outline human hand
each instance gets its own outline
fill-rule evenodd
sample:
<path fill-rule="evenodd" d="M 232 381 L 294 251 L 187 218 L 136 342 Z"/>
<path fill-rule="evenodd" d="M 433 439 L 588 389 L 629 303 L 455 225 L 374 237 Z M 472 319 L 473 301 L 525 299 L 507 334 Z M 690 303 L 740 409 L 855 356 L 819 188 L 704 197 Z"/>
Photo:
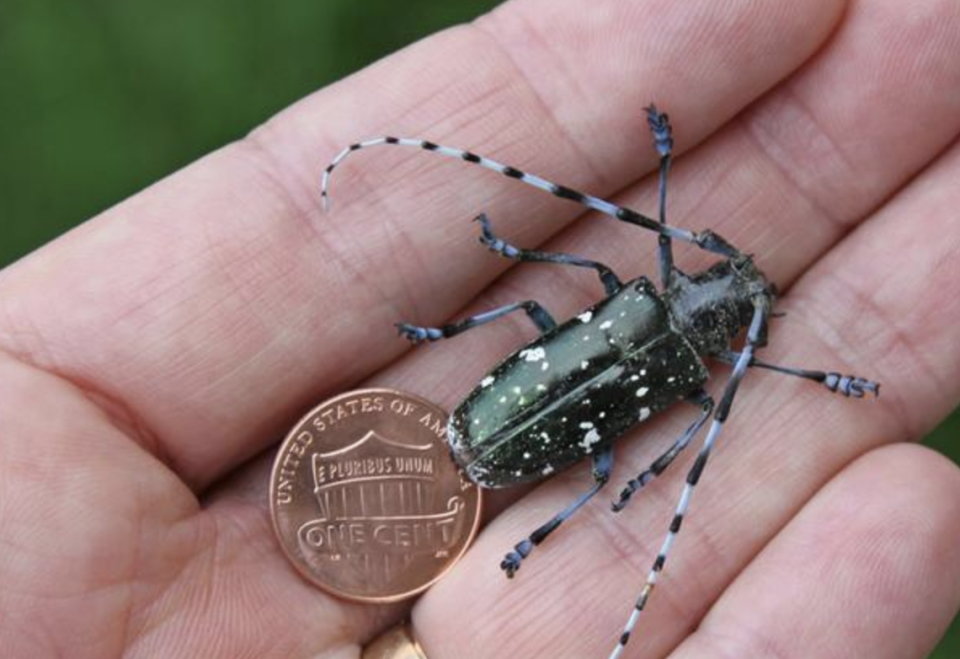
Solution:
<path fill-rule="evenodd" d="M 769 3 L 643 3 L 515 0 L 476 24 L 439 34 L 307 99 L 251 134 L 120 205 L 0 274 L 0 643 L 5 657 L 357 657 L 360 645 L 407 613 L 402 606 L 370 607 L 330 599 L 301 580 L 283 558 L 269 528 L 265 496 L 269 455 L 257 459 L 312 402 L 361 383 L 400 387 L 450 407 L 501 357 L 531 334 L 521 318 L 413 351 L 392 334 L 396 320 L 435 324 L 505 302 L 537 298 L 563 319 L 600 295 L 594 276 L 545 266 L 509 266 L 480 248 L 471 218 L 483 210 L 515 244 L 583 254 L 630 276 L 656 272 L 655 239 L 469 166 L 406 151 L 365 152 L 337 173 L 332 214 L 319 214 L 318 181 L 324 162 L 349 140 L 386 133 L 418 136 L 471 149 L 565 184 L 653 212 L 656 203 L 655 158 L 641 108 L 653 100 L 672 115 L 679 157 L 671 171 L 669 221 L 679 227 L 716 230 L 748 252 L 785 293 L 763 357 L 773 361 L 857 373 L 884 382 L 880 401 L 849 401 L 773 373 L 749 373 L 696 496 L 674 554 L 626 655 L 633 657 L 924 657 L 955 611 L 960 594 L 956 468 L 923 448 L 891 443 L 920 438 L 960 399 L 960 350 L 950 330 L 960 319 L 958 248 L 960 89 L 958 10 L 952 2 Z M 615 642 L 668 524 L 690 455 L 615 517 L 602 496 L 539 549 L 512 583 L 496 567 L 506 550 L 585 488 L 590 476 L 580 467 L 522 497 L 508 491 L 492 497 L 497 514 L 461 565 L 413 606 L 414 627 L 430 659 L 477 657 L 605 657 Z M 668 420 L 619 443 L 612 495 L 676 434 Z M 704 257 L 678 244 L 679 265 L 694 268 Z"/>

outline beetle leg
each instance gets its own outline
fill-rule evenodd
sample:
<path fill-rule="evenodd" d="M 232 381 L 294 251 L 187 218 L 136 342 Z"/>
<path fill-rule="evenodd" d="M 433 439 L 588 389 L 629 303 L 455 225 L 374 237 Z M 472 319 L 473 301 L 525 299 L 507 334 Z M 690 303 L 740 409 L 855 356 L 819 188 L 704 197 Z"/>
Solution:
<path fill-rule="evenodd" d="M 619 513 L 626 505 L 632 495 L 656 477 L 662 474 L 674 460 L 688 445 L 709 417 L 714 407 L 714 400 L 702 390 L 691 395 L 685 400 L 701 407 L 701 415 L 687 429 L 684 433 L 668 450 L 653 461 L 649 467 L 634 479 L 630 480 L 622 491 L 618 500 L 612 504 L 612 510 Z"/>
<path fill-rule="evenodd" d="M 728 416 L 739 385 L 753 357 L 754 350 L 761 337 L 769 309 L 769 302 L 764 298 L 759 298 L 754 301 L 754 313 L 747 333 L 746 344 L 737 359 L 732 373 L 726 384 L 720 401 L 715 410 L 713 420 L 696 459 L 689 472 L 668 531 L 649 573 L 645 584 L 638 598 L 616 646 L 608 659 L 619 659 L 654 588 L 678 533 L 687 510 L 694 490 L 702 474 L 714 445 Z"/>
<path fill-rule="evenodd" d="M 616 274 L 606 265 L 571 254 L 539 251 L 518 248 L 506 242 L 494 235 L 490 221 L 486 214 L 481 214 L 474 219 L 481 224 L 481 233 L 480 242 L 496 253 L 507 258 L 521 262 L 541 262 L 575 266 L 593 269 L 597 272 L 607 295 L 612 296 L 621 289 L 622 283 Z"/>
<path fill-rule="evenodd" d="M 847 397 L 862 398 L 868 392 L 878 396 L 880 384 L 857 376 L 849 375 L 844 375 L 838 372 L 827 372 L 780 366 L 752 358 L 748 366 L 761 368 L 814 381 L 822 384 L 832 392 L 838 392 Z M 733 363 L 739 358 L 740 354 L 732 351 L 725 351 L 714 356 L 719 360 L 728 363 Z"/>
<path fill-rule="evenodd" d="M 672 131 L 668 115 L 660 111 L 652 104 L 646 108 L 648 124 L 653 135 L 656 149 L 660 156 L 659 171 L 659 218 L 660 224 L 666 226 L 666 199 L 667 177 L 668 171 L 672 162 L 672 150 L 673 144 Z M 658 237 L 661 284 L 665 290 L 672 284 L 674 264 L 672 250 L 672 238 L 668 235 L 662 232 Z"/>
<path fill-rule="evenodd" d="M 507 553 L 500 565 L 508 577 L 512 578 L 520 566 L 522 560 L 530 554 L 534 547 L 538 545 L 572 515 L 603 488 L 609 480 L 613 464 L 613 445 L 604 448 L 593 456 L 592 464 L 593 486 L 579 497 L 570 505 L 534 531 L 526 539 L 515 545 L 513 550 Z"/>
<path fill-rule="evenodd" d="M 444 338 L 448 338 L 497 319 L 512 312 L 522 309 L 541 332 L 545 332 L 556 327 L 556 321 L 538 302 L 531 300 L 515 303 L 469 317 L 463 320 L 436 328 L 432 327 L 424 327 L 403 323 L 395 323 L 400 334 L 412 342 L 434 341 Z"/>

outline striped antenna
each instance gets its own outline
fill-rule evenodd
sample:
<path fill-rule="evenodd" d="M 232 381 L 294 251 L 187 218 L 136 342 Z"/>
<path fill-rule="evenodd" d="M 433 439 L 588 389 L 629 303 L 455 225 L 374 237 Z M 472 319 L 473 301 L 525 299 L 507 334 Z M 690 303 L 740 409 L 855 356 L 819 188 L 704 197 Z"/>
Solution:
<path fill-rule="evenodd" d="M 549 193 L 554 196 L 572 201 L 608 216 L 655 232 L 661 235 L 691 243 L 703 249 L 728 257 L 740 256 L 740 252 L 721 237 L 710 231 L 696 233 L 661 223 L 636 211 L 550 181 L 536 175 L 527 173 L 489 158 L 456 148 L 437 144 L 426 140 L 385 136 L 352 144 L 338 153 L 322 174 L 321 193 L 322 208 L 329 211 L 329 186 L 332 172 L 352 152 L 375 146 L 390 145 L 416 148 L 475 164 Z"/>

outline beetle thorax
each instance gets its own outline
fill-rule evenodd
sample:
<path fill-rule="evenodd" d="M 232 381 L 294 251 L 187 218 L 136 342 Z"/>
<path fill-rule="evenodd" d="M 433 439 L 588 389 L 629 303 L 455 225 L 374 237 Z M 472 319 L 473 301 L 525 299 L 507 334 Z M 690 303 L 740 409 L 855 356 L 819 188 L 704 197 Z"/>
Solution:
<path fill-rule="evenodd" d="M 771 307 L 775 296 L 775 288 L 755 266 L 749 256 L 719 262 L 704 271 L 690 275 L 675 271 L 673 281 L 664 296 L 679 331 L 688 338 L 700 354 L 709 355 L 728 349 L 731 341 L 741 330 L 749 324 L 753 315 L 754 302 L 758 296 L 767 297 Z"/>

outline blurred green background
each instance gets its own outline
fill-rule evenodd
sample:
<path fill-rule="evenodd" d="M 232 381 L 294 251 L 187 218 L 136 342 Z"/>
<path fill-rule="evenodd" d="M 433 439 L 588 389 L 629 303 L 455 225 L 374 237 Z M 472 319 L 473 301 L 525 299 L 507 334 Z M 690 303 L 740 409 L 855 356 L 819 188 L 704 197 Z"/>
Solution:
<path fill-rule="evenodd" d="M 62 0 L 4 0 L 0 6 L 0 266 L 6 265 L 62 232 L 209 151 L 238 138 L 290 102 L 444 26 L 468 20 L 499 3 L 493 0 L 287 0 L 273 4 L 264 0 L 170 0 L 163 2 L 96 0 L 80 3 Z M 960 415 L 954 414 L 926 442 L 960 461 Z M 956 622 L 933 657 L 944 659 L 960 657 L 960 622 Z"/>

